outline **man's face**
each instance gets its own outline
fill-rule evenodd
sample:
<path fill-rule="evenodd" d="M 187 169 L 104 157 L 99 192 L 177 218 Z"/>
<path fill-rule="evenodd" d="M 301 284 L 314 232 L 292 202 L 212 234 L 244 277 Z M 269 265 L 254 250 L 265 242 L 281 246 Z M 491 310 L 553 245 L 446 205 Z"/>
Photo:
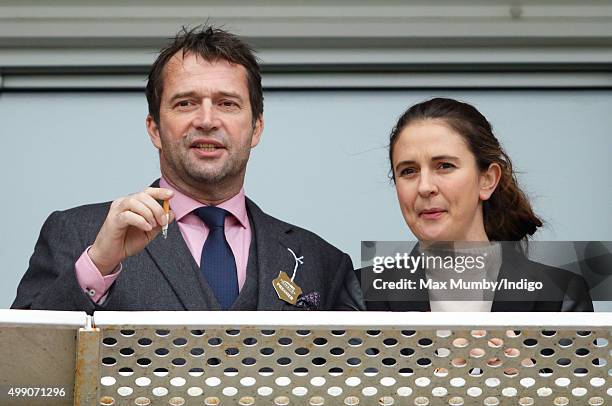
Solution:
<path fill-rule="evenodd" d="M 222 60 L 210 62 L 191 54 L 182 55 L 180 50 L 166 65 L 163 77 L 163 90 L 160 104 L 159 123 L 155 123 L 151 116 L 147 116 L 147 129 L 154 145 L 160 152 L 161 173 L 178 188 L 194 189 L 216 187 L 239 189 L 242 185 L 250 150 L 258 144 L 263 127 L 262 117 L 258 117 L 253 124 L 245 67 Z"/>

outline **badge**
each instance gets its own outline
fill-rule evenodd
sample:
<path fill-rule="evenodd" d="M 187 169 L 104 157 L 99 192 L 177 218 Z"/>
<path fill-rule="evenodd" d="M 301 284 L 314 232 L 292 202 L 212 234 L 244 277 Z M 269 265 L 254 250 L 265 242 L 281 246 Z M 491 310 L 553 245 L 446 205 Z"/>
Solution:
<path fill-rule="evenodd" d="M 294 258 L 295 260 L 295 264 L 292 277 L 290 278 L 284 271 L 280 271 L 278 277 L 273 280 L 273 286 L 279 298 L 284 301 L 290 304 L 295 305 L 299 296 L 302 294 L 302 290 L 294 281 L 299 264 L 303 264 L 303 256 L 298 258 L 290 248 L 287 248 Z"/>

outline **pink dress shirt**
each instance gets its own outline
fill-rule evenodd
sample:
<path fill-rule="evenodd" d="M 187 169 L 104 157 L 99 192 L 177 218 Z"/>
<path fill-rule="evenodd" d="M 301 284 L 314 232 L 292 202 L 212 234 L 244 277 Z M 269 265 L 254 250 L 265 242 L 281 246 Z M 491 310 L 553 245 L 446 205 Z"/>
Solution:
<path fill-rule="evenodd" d="M 235 257 L 239 289 L 243 287 L 246 277 L 246 272 L 251 236 L 251 230 L 246 208 L 246 203 L 244 191 L 242 188 L 237 195 L 217 206 L 226 210 L 230 213 L 225 219 L 225 236 Z M 195 261 L 199 267 L 203 247 L 209 232 L 208 226 L 192 211 L 205 205 L 178 191 L 163 178 L 160 179 L 160 186 L 174 191 L 174 196 L 169 200 L 170 207 L 174 214 L 183 238 Z M 79 284 L 86 294 L 96 303 L 100 303 L 108 290 L 122 271 L 121 263 L 111 274 L 103 277 L 88 255 L 89 246 L 75 263 L 76 276 Z"/>

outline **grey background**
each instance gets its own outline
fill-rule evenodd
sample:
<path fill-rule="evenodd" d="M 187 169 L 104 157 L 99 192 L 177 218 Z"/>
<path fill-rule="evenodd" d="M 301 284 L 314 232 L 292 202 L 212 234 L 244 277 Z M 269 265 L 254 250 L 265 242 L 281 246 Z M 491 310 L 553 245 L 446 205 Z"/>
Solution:
<path fill-rule="evenodd" d="M 393 187 L 387 178 L 388 168 L 386 145 L 389 132 L 396 119 L 409 105 L 433 96 L 454 97 L 474 104 L 492 122 L 496 134 L 513 160 L 522 186 L 531 198 L 535 209 L 546 221 L 546 227 L 536 235 L 538 240 L 612 240 L 610 161 L 609 156 L 612 146 L 611 90 L 549 90 L 477 91 L 351 90 L 287 91 L 276 90 L 265 92 L 265 129 L 262 141 L 252 154 L 245 187 L 248 195 L 270 214 L 312 230 L 351 255 L 354 263 L 359 265 L 360 240 L 414 240 L 401 216 Z M 159 175 L 157 155 L 145 132 L 146 103 L 142 92 L 10 92 L 0 93 L 0 149 L 3 153 L 0 169 L 4 176 L 3 231 L 0 235 L 0 257 L 3 263 L 3 283 L 0 287 L 0 308 L 10 306 L 43 222 L 50 212 L 92 202 L 110 200 L 142 189 Z M 598 310 L 612 309 L 601 303 Z"/>

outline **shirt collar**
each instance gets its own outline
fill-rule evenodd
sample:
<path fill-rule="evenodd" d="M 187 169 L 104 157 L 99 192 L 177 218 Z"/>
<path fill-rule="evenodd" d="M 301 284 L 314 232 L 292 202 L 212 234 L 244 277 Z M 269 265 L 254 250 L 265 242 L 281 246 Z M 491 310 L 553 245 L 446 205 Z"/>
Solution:
<path fill-rule="evenodd" d="M 185 216 L 191 213 L 198 208 L 206 205 L 179 191 L 175 188 L 162 177 L 159 182 L 160 187 L 172 190 L 174 193 L 173 197 L 169 200 L 169 204 L 175 215 L 177 221 L 181 221 Z M 231 213 L 238 221 L 243 228 L 246 228 L 249 223 L 247 214 L 244 188 L 241 188 L 237 194 L 228 200 L 216 206 L 224 209 Z"/>

